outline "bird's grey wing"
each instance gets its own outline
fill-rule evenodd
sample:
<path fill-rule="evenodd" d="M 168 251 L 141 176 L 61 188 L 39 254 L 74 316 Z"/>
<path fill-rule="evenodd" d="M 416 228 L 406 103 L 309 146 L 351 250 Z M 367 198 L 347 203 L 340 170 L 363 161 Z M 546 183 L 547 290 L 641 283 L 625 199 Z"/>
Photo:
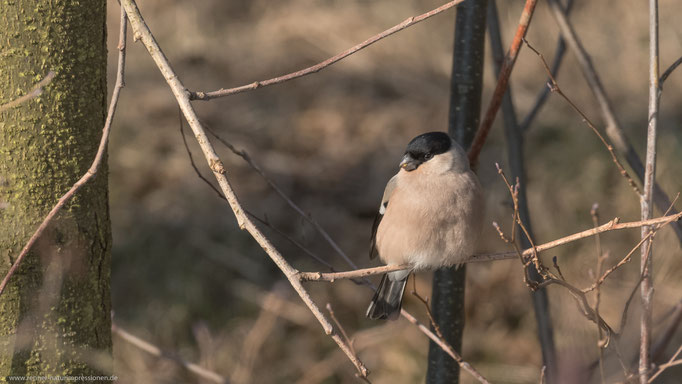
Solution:
<path fill-rule="evenodd" d="M 387 207 L 388 207 L 389 199 L 395 188 L 396 184 L 396 180 L 397 174 L 389 180 L 387 184 L 384 192 L 379 210 L 374 220 L 372 228 L 370 244 L 370 259 L 375 258 L 378 254 L 376 247 L 376 236 L 378 228 L 383 217 Z"/>

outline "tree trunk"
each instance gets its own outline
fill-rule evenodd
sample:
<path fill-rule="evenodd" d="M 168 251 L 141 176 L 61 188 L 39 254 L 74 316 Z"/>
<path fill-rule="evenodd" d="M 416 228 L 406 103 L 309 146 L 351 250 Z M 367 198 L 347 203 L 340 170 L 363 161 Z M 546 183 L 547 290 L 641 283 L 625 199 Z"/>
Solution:
<path fill-rule="evenodd" d="M 4 276 L 20 251 L 52 206 L 88 168 L 96 153 L 105 116 L 106 90 L 106 2 L 102 0 L 49 2 L 40 0 L 8 0 L 0 8 L 0 105 L 25 94 L 52 69 L 57 75 L 40 96 L 0 114 L 0 273 Z M 25 259 L 0 298 L 0 375 L 53 376 L 99 375 L 111 372 L 110 266 L 111 236 L 108 203 L 108 170 L 104 162 L 95 178 L 80 190 L 56 217 Z"/>
<path fill-rule="evenodd" d="M 482 86 L 487 0 L 462 2 L 457 8 L 454 41 L 449 124 L 449 134 L 465 148 L 469 149 L 479 124 Z M 465 317 L 464 308 L 466 266 L 436 270 L 434 274 L 432 297 L 432 308 L 433 316 L 445 338 L 461 355 L 461 348 Z M 427 375 L 427 383 L 459 383 L 459 365 L 435 343 L 430 342 Z"/>

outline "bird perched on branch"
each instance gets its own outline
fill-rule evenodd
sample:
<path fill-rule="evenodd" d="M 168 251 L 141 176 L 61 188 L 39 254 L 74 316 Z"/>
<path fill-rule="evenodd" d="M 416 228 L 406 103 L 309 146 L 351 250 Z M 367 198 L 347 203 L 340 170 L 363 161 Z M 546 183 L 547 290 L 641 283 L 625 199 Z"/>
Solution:
<path fill-rule="evenodd" d="M 461 264 L 472 254 L 479 235 L 484 207 L 480 185 L 476 176 L 471 170 L 466 152 L 448 134 L 441 132 L 430 132 L 415 137 L 408 145 L 400 163 L 398 173 L 390 179 L 386 186 L 378 214 L 373 225 L 371 242 L 370 259 L 378 254 L 381 260 L 388 265 L 408 264 L 412 269 L 392 272 L 384 275 L 367 311 L 367 317 L 371 319 L 396 319 L 400 313 L 402 298 L 409 274 L 413 271 L 437 268 Z"/>

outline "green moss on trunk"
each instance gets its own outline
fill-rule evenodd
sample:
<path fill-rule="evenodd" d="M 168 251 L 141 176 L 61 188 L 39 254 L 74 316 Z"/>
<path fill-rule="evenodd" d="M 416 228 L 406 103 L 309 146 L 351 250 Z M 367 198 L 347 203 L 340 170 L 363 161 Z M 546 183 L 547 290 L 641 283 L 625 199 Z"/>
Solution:
<path fill-rule="evenodd" d="M 74 1 L 0 0 L 0 105 L 24 94 L 51 70 L 56 72 L 56 77 L 41 96 L 0 114 L 0 273 L 4 276 L 25 243 L 54 204 L 88 168 L 97 150 L 105 115 L 106 91 L 106 2 L 102 0 Z M 111 370 L 110 296 L 109 285 L 111 236 L 108 207 L 107 168 L 104 163 L 97 176 L 81 190 L 57 217 L 27 257 L 0 298 L 0 377 L 10 375 L 63 375 L 100 374 Z"/>

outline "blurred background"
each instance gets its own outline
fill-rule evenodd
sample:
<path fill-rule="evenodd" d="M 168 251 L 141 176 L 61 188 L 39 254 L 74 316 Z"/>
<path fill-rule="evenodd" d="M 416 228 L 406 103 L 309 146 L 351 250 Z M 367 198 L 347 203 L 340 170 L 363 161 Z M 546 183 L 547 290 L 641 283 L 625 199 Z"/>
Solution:
<path fill-rule="evenodd" d="M 247 232 L 240 231 L 231 210 L 193 171 L 179 131 L 179 112 L 172 94 L 141 44 L 129 42 L 126 80 L 109 147 L 111 205 L 114 239 L 112 289 L 115 324 L 156 345 L 240 383 L 356 383 L 353 366 L 326 335 L 278 270 Z M 418 133 L 446 129 L 455 13 L 450 10 L 382 41 L 314 75 L 222 99 L 193 103 L 205 125 L 248 154 L 291 199 L 320 223 L 359 267 L 376 266 L 367 258 L 370 228 L 386 182 L 395 172 L 405 144 Z M 221 1 L 142 0 L 138 6 L 184 84 L 193 92 L 232 87 L 285 74 L 315 64 L 406 19 L 442 5 L 445 1 L 331 0 L 243 0 Z M 628 222 L 639 218 L 639 201 L 617 170 L 602 144 L 560 97 L 552 95 L 525 137 L 530 211 L 537 244 L 591 227 L 590 206 L 598 201 L 603 222 L 617 216 Z M 463 357 L 496 383 L 536 383 L 542 365 L 530 295 L 517 260 L 469 265 Z M 577 0 L 570 17 L 593 60 L 629 139 L 643 158 L 646 138 L 648 79 L 648 10 L 646 2 L 631 0 L 593 2 Z M 373 322 L 363 316 L 372 291 L 348 281 L 306 284 L 320 308 L 330 303 L 376 383 L 413 383 L 424 382 L 428 340 L 407 321 Z M 286 239 L 293 239 L 341 271 L 350 268 L 309 223 L 302 219 L 241 159 L 214 140 L 243 205 L 280 232 L 262 228 L 294 267 L 303 271 L 329 271 Z M 582 370 L 597 359 L 597 328 L 580 314 L 567 290 L 552 285 L 549 292 L 557 346 L 564 369 Z M 682 188 L 682 129 L 682 74 L 679 69 L 665 83 L 660 112 L 657 180 L 672 199 Z M 507 191 L 495 170 L 495 161 L 510 172 L 500 117 L 481 156 L 479 175 L 487 196 L 487 220 L 481 251 L 509 251 L 489 224 L 494 220 L 509 232 L 512 209 Z M 682 257 L 678 240 L 668 227 L 657 233 L 654 251 L 654 341 L 670 321 L 670 309 L 682 300 Z M 202 382 L 171 361 L 156 359 L 115 337 L 116 374 L 126 383 Z M 523 47 L 510 82 L 520 120 L 528 112 L 546 79 L 539 58 Z M 597 262 L 593 238 L 546 252 L 547 264 L 556 255 L 566 279 L 581 287 L 589 286 Z M 601 315 L 616 328 L 625 302 L 639 277 L 638 258 L 610 277 L 602 290 Z M 661 70 L 682 55 L 682 9 L 676 0 L 660 0 Z M 596 101 L 584 81 L 573 54 L 568 52 L 558 78 L 559 86 L 599 127 L 603 127 Z M 558 30 L 545 2 L 539 2 L 527 39 L 549 59 L 555 52 Z M 638 243 L 638 229 L 601 236 L 611 266 Z M 639 301 L 633 300 L 622 342 L 625 360 L 634 359 L 637 352 Z M 498 2 L 505 48 L 515 30 L 523 0 Z M 109 1 L 110 90 L 115 76 L 119 18 L 118 3 Z M 486 107 L 495 80 L 490 57 L 486 59 L 483 103 Z M 424 306 L 407 293 L 404 307 L 427 323 Z M 190 133 L 189 144 L 201 173 L 213 179 Z M 421 295 L 430 296 L 430 272 L 415 277 Z M 667 351 L 671 353 L 682 343 L 682 331 L 676 332 Z M 605 369 L 616 377 L 621 371 L 615 359 L 609 359 Z M 462 372 L 465 384 L 473 380 Z"/>

